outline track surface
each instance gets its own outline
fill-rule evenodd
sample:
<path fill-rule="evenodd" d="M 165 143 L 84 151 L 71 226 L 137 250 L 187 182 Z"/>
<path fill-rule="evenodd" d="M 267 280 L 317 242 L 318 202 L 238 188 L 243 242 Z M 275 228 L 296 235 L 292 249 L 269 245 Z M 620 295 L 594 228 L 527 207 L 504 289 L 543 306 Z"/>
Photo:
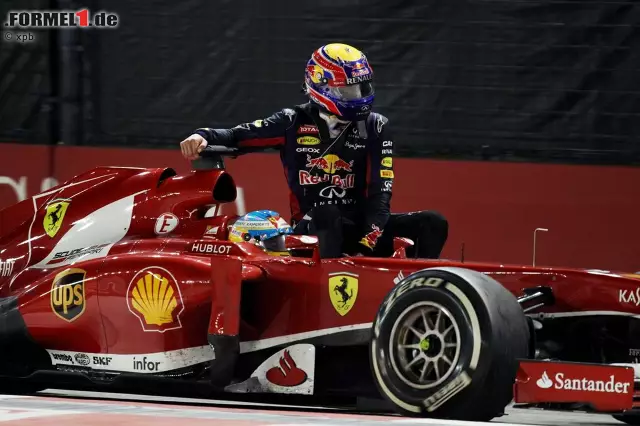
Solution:
<path fill-rule="evenodd" d="M 148 425 L 161 426 L 179 423 L 183 425 L 250 426 L 289 426 L 306 425 L 315 426 L 332 425 L 397 426 L 417 424 L 450 426 L 513 425 L 566 425 L 570 426 L 589 425 L 624 425 L 607 415 L 537 410 L 507 409 L 507 415 L 490 423 L 480 423 L 426 419 L 413 419 L 390 415 L 366 415 L 320 407 L 300 407 L 277 405 L 267 405 L 187 398 L 173 398 L 91 392 L 48 390 L 33 396 L 0 395 L 0 424 L 39 425 L 110 425 L 127 426 Z"/>

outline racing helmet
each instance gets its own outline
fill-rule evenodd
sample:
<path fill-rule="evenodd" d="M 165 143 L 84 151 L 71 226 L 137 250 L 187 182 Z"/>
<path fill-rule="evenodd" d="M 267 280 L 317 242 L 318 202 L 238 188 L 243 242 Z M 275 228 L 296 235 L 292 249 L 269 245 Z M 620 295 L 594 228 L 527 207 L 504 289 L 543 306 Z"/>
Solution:
<path fill-rule="evenodd" d="M 314 52 L 307 63 L 303 89 L 312 103 L 316 104 L 321 110 L 347 121 L 356 121 L 365 120 L 371 111 L 374 100 L 373 71 L 364 54 L 359 50 L 351 46 L 340 43 L 333 43 L 321 47 Z"/>
<path fill-rule="evenodd" d="M 269 210 L 260 210 L 247 213 L 239 218 L 232 224 L 229 234 L 229 240 L 233 242 L 251 242 L 257 245 L 266 251 L 269 255 L 285 256 L 289 255 L 285 247 L 285 235 L 293 233 L 293 229 L 277 212 Z"/>

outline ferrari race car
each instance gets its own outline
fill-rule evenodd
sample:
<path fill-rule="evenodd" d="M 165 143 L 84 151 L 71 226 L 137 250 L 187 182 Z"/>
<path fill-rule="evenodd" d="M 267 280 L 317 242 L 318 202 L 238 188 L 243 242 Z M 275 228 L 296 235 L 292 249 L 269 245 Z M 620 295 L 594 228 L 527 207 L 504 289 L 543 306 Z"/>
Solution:
<path fill-rule="evenodd" d="M 93 386 L 121 386 L 136 383 L 204 385 L 217 395 L 283 395 L 313 403 L 324 398 L 380 400 L 403 415 L 485 421 L 501 415 L 510 401 L 527 405 L 580 403 L 633 424 L 639 424 L 634 412 L 637 381 L 635 358 L 640 352 L 640 276 L 603 271 L 490 264 L 448 260 L 406 259 L 405 250 L 413 242 L 398 238 L 391 258 L 346 257 L 337 259 L 320 259 L 315 236 L 284 235 L 284 256 L 273 256 L 253 242 L 229 242 L 229 227 L 237 217 L 219 214 L 220 205 L 235 201 L 236 185 L 224 168 L 222 154 L 212 150 L 194 164 L 194 171 L 179 177 L 173 169 L 99 167 L 0 212 L 0 386 L 3 392 L 30 392 L 49 387 L 64 388 L 81 382 Z"/>

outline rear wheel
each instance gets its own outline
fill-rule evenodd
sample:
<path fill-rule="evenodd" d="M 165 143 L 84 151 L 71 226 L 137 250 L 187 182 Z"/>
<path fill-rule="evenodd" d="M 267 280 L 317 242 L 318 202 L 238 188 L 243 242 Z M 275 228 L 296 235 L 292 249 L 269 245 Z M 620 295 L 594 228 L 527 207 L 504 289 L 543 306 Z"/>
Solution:
<path fill-rule="evenodd" d="M 370 352 L 372 371 L 379 390 L 401 414 L 467 420 L 489 420 L 502 414 L 505 406 L 512 400 L 512 390 L 518 366 L 517 358 L 524 358 L 528 355 L 529 329 L 526 318 L 515 297 L 497 282 L 484 274 L 460 268 L 435 268 L 416 272 L 403 280 L 391 291 L 381 306 L 374 322 Z"/>

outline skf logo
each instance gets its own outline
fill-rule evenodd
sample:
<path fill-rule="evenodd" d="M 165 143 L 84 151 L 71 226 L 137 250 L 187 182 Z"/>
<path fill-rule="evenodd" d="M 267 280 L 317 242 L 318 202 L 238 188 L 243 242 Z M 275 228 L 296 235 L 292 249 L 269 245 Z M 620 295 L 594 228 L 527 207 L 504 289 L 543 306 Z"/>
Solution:
<path fill-rule="evenodd" d="M 386 157 L 381 160 L 381 164 L 382 166 L 391 168 L 392 167 L 393 159 L 390 157 Z"/>
<path fill-rule="evenodd" d="M 43 223 L 44 230 L 49 237 L 54 238 L 58 232 L 62 225 L 65 214 L 71 201 L 72 200 L 55 200 L 46 206 L 46 211 Z"/>
<path fill-rule="evenodd" d="M 358 275 L 349 273 L 334 273 L 329 275 L 328 283 L 330 300 L 334 308 L 341 316 L 345 316 L 353 307 L 357 298 L 358 292 Z"/>
<path fill-rule="evenodd" d="M 144 331 L 162 333 L 166 331 L 181 328 L 180 316 L 184 309 L 184 305 L 180 289 L 176 280 L 170 272 L 163 268 L 152 266 L 139 271 L 133 278 L 127 290 L 127 303 L 129 309 L 140 321 Z"/>
<path fill-rule="evenodd" d="M 317 126 L 313 125 L 303 125 L 298 128 L 297 134 L 305 134 L 307 133 L 316 134 L 319 132 Z"/>
<path fill-rule="evenodd" d="M 56 316 L 68 322 L 72 322 L 81 316 L 85 310 L 85 288 L 84 283 L 86 275 L 86 271 L 81 269 L 72 268 L 64 271 L 56 275 L 53 281 L 50 297 L 52 310 Z"/>
<path fill-rule="evenodd" d="M 393 179 L 394 177 L 394 172 L 391 170 L 381 170 L 380 172 L 380 176 L 383 178 L 388 178 Z"/>
<path fill-rule="evenodd" d="M 297 137 L 297 143 L 301 145 L 315 145 L 320 144 L 320 140 L 317 138 L 309 136 L 305 136 L 301 137 Z"/>

